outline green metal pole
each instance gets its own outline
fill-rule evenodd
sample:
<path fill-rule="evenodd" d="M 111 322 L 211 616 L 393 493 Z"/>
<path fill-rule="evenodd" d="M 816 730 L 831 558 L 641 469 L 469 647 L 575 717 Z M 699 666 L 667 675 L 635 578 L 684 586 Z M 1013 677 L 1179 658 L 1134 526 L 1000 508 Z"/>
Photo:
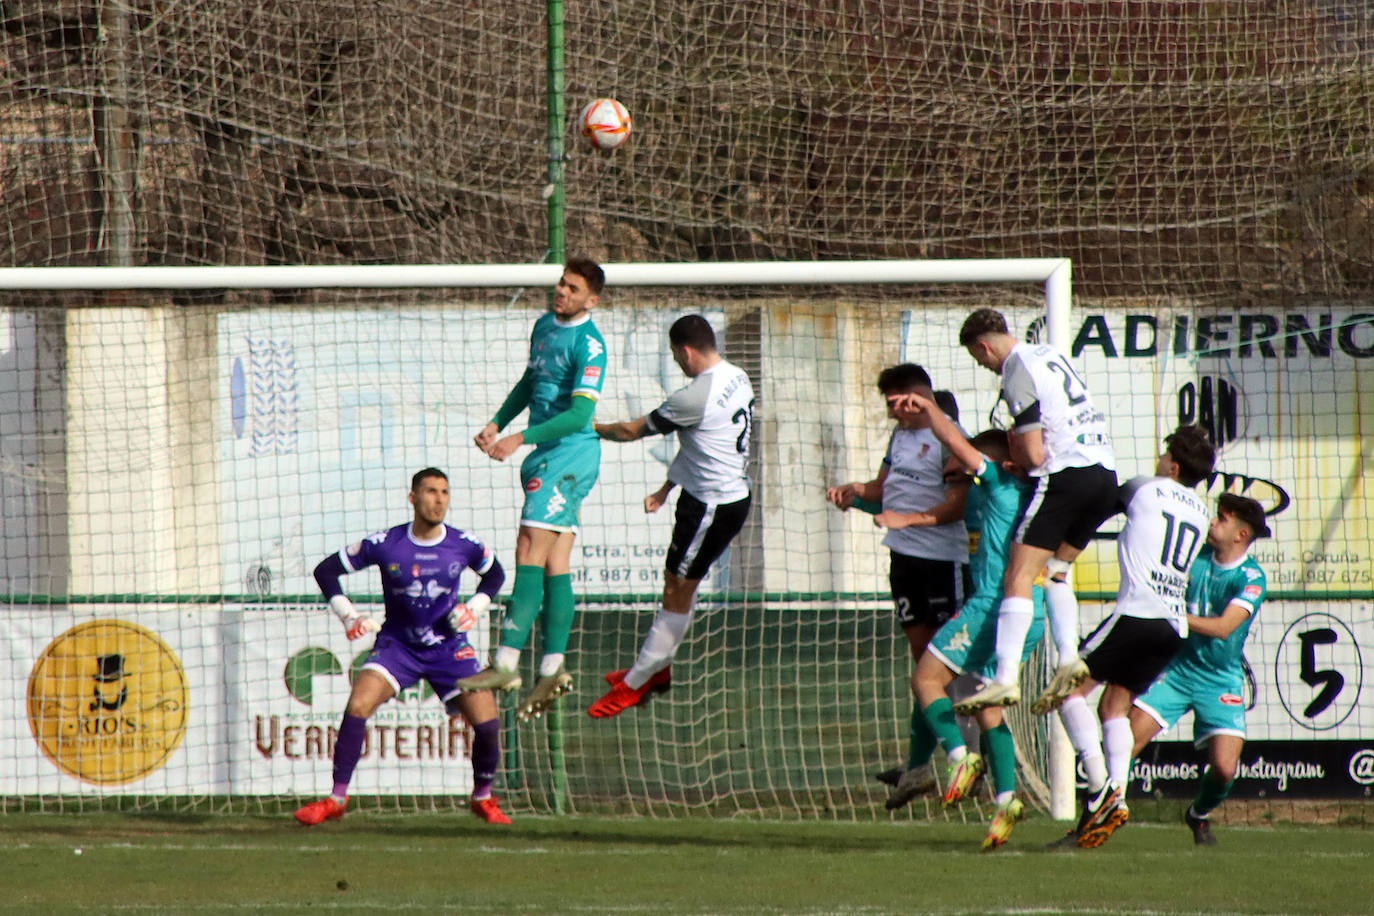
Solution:
<path fill-rule="evenodd" d="M 548 221 L 546 262 L 562 264 L 566 257 L 564 176 L 566 155 L 564 140 L 565 117 L 564 0 L 548 0 L 548 14 L 547 55 L 548 59 L 547 84 L 548 183 L 546 187 Z"/>
<path fill-rule="evenodd" d="M 547 84 L 548 184 L 545 192 L 548 198 L 548 263 L 562 264 L 566 258 L 564 177 L 565 171 L 565 69 L 564 46 L 564 0 L 548 0 L 547 54 L 548 60 Z M 547 742 L 550 758 L 552 785 L 552 800 L 555 814 L 564 815 L 568 808 L 568 791 L 564 743 L 564 720 L 560 704 L 555 704 L 547 716 L 548 729 Z"/>

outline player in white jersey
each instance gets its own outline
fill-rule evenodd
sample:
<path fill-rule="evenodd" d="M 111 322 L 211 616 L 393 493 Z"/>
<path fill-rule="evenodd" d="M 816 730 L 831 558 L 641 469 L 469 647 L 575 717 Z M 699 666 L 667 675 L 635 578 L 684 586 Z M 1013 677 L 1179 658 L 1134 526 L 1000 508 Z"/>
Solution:
<path fill-rule="evenodd" d="M 1186 593 L 1189 569 L 1204 544 L 1210 521 L 1209 506 L 1193 488 L 1207 479 L 1213 468 L 1216 453 L 1203 428 L 1186 424 L 1164 439 L 1166 448 L 1157 460 L 1155 477 L 1136 477 L 1121 487 L 1117 508 L 1127 516 L 1117 542 L 1120 581 L 1114 611 L 1084 642 L 1089 675 L 1060 706 L 1060 717 L 1087 776 L 1089 794 L 1071 842 L 1083 848 L 1097 847 L 1130 817 L 1123 797 L 1134 743 L 1129 714 L 1135 698 L 1146 691 L 1182 646 L 1187 632 Z M 1104 685 L 1095 718 L 1086 698 L 1099 684 Z"/>
<path fill-rule="evenodd" d="M 659 510 L 675 487 L 681 487 L 666 564 L 662 605 L 632 667 L 605 675 L 611 689 L 588 708 L 589 716 L 608 719 L 641 702 L 648 693 L 666 691 L 671 685 L 670 665 L 690 625 L 696 591 L 713 562 L 721 556 L 745 523 L 751 504 L 751 486 L 747 473 L 755 396 L 748 374 L 721 357 L 711 325 L 700 314 L 679 318 L 668 331 L 673 358 L 691 380 L 650 413 L 635 420 L 595 425 L 596 434 L 607 440 L 626 442 L 654 434 L 678 433 L 678 451 L 662 486 L 643 500 L 646 514 Z"/>
<path fill-rule="evenodd" d="M 1078 606 L 1068 579 L 1069 568 L 1111 512 L 1118 481 L 1104 414 L 1095 406 L 1087 387 L 1062 353 L 1045 344 L 1019 343 L 1009 332 L 1004 316 L 987 307 L 971 313 L 960 330 L 959 341 L 979 364 L 1001 375 L 1001 396 L 1012 416 L 1011 445 L 1014 462 L 1029 470 L 1035 489 L 1014 537 L 1004 582 L 1004 597 L 998 609 L 997 670 L 985 687 L 955 707 L 959 712 L 970 713 L 985 706 L 1012 705 L 1020 701 L 1019 670 L 1022 648 L 1033 617 L 1032 586 L 1043 569 L 1048 619 L 1059 658 L 1056 674 L 1032 711 L 1041 713 L 1057 706 L 1088 673 L 1078 654 Z"/>
<path fill-rule="evenodd" d="M 961 466 L 931 429 L 927 412 L 897 412 L 896 403 L 913 392 L 934 401 L 930 375 L 919 365 L 905 363 L 883 369 L 876 382 L 887 403 L 888 415 L 896 421 L 878 476 L 868 482 L 853 482 L 828 488 L 827 500 L 842 510 L 857 508 L 875 513 L 875 523 L 889 529 L 881 543 L 890 550 L 889 582 L 898 622 L 909 644 L 913 660 L 918 662 L 936 632 L 957 613 L 972 589 L 969 565 L 969 541 L 963 518 L 970 483 Z M 896 777 L 895 788 L 925 785 L 929 779 L 929 759 L 938 741 L 915 697 L 916 683 L 912 679 L 913 703 L 909 719 L 909 750 L 906 768 Z M 879 780 L 892 785 L 892 771 L 878 774 Z"/>

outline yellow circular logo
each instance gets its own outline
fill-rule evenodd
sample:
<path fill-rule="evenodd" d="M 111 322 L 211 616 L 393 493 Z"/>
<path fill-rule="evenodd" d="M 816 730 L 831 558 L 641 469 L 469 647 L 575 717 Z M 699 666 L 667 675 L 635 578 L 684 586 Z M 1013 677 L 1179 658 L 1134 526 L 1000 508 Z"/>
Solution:
<path fill-rule="evenodd" d="M 31 731 L 45 755 L 64 772 L 95 784 L 123 784 L 143 777 L 161 767 L 184 739 L 190 698 L 185 675 L 177 657 L 153 632 L 120 620 L 100 620 L 81 624 L 54 638 L 37 661 L 28 682 L 28 714 Z"/>

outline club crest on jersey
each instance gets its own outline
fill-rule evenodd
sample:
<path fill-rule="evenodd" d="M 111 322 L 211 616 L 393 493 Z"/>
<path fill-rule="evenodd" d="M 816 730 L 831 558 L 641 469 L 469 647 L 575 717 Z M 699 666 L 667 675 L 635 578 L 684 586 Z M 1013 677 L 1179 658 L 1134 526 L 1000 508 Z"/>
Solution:
<path fill-rule="evenodd" d="M 411 573 L 412 577 L 418 578 L 421 574 L 421 568 L 418 564 L 414 564 L 411 569 Z"/>
<path fill-rule="evenodd" d="M 526 492 L 531 493 L 537 492 L 542 487 L 542 481 L 539 477 L 534 477 L 525 483 L 524 488 Z"/>
<path fill-rule="evenodd" d="M 1244 704 L 1243 698 L 1234 694 L 1227 693 L 1221 695 L 1218 699 L 1223 705 L 1234 706 L 1240 706 Z"/>

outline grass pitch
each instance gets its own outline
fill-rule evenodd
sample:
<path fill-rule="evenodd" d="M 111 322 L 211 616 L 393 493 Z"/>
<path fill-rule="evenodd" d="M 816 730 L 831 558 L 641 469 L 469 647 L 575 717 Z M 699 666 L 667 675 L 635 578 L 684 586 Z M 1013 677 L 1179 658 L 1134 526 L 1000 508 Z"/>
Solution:
<path fill-rule="evenodd" d="M 434 913 L 533 914 L 950 914 L 1121 913 L 1351 914 L 1369 912 L 1374 894 L 1374 832 L 1348 827 L 1218 827 L 1219 847 L 1199 850 L 1183 825 L 1130 824 L 1099 850 L 1054 853 L 1042 847 L 1063 834 L 1063 825 L 1035 817 L 1019 826 L 1005 849 L 980 854 L 981 826 L 945 823 L 870 824 L 524 817 L 504 829 L 483 824 L 466 815 L 357 815 L 306 830 L 287 818 L 204 815 L 17 815 L 0 816 L 0 914 Z"/>

